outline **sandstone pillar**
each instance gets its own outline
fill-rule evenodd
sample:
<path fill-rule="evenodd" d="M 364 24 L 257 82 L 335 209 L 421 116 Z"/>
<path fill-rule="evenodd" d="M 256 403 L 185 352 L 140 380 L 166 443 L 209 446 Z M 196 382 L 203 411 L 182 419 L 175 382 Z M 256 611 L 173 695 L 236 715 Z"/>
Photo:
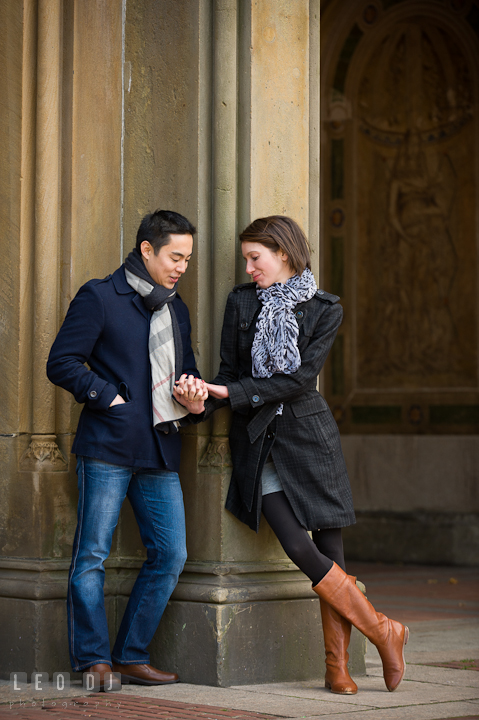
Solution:
<path fill-rule="evenodd" d="M 0 604 L 2 619 L 2 648 L 1 671 L 5 672 L 13 665 L 30 669 L 45 662 L 50 647 L 38 645 L 37 633 L 47 628 L 56 635 L 57 596 L 53 577 L 58 565 L 55 560 L 63 539 L 64 528 L 61 507 L 65 499 L 64 481 L 67 469 L 65 454 L 57 443 L 55 420 L 55 392 L 45 376 L 46 358 L 58 326 L 61 119 L 62 6 L 60 0 L 43 0 L 21 4 L 4 3 L 7 62 L 9 71 L 5 80 L 10 113 L 9 138 L 12 156 L 21 160 L 10 165 L 9 194 L 11 233 L 6 249 L 8 281 L 11 289 L 9 327 L 10 336 L 4 346 L 5 364 L 3 375 L 9 392 L 2 431 L 3 457 L 2 477 L 3 515 L 1 544 L 4 556 L 1 561 L 2 593 Z M 17 348 L 10 342 L 14 333 L 19 339 Z M 15 223 L 12 211 L 15 207 L 20 209 Z M 35 601 L 50 598 L 49 604 Z M 19 104 L 14 114 L 13 100 Z"/>
<path fill-rule="evenodd" d="M 318 69 L 319 3 L 288 1 L 255 3 L 221 0 L 180 3 L 163 18 L 157 17 L 138 0 L 127 9 L 126 63 L 131 73 L 131 92 L 126 101 L 125 156 L 132 160 L 145 147 L 141 175 L 125 176 L 125 228 L 133 228 L 147 197 L 154 197 L 153 204 L 176 209 L 197 221 L 199 232 L 194 262 L 179 288 L 193 315 L 195 350 L 204 378 L 216 374 L 219 358 L 219 340 L 226 297 L 235 283 L 247 280 L 236 237 L 252 218 L 273 213 L 291 214 L 308 230 L 315 252 L 315 270 L 318 266 L 318 116 L 310 122 L 310 112 L 319 110 Z M 229 414 L 222 410 L 207 424 L 184 433 L 182 477 L 187 517 L 188 562 L 152 645 L 152 662 L 177 670 L 185 682 L 225 685 L 314 678 L 324 669 L 319 604 L 304 576 L 289 562 L 266 523 L 256 535 L 224 510 L 231 468 L 227 437 Z M 174 28 L 182 28 L 175 55 L 154 56 L 155 43 L 167 47 Z M 362 640 L 354 636 L 354 671 L 363 671 Z M 190 64 L 182 65 L 184 47 L 190 47 Z M 197 118 L 200 132 L 183 132 Z"/>
<path fill-rule="evenodd" d="M 0 440 L 1 451 L 0 578 L 1 673 L 68 670 L 68 659 L 65 596 L 76 512 L 76 490 L 70 448 L 79 411 L 67 393 L 57 390 L 46 378 L 45 367 L 50 347 L 73 294 L 87 278 L 111 271 L 119 264 L 120 190 L 122 10 L 115 2 L 99 11 L 88 4 L 46 0 L 1 3 L 1 45 L 7 70 L 2 79 L 2 97 L 6 99 L 0 128 L 1 144 L 10 162 L 3 164 L 1 183 L 2 245 L 6 332 L 2 339 L 2 420 Z"/>

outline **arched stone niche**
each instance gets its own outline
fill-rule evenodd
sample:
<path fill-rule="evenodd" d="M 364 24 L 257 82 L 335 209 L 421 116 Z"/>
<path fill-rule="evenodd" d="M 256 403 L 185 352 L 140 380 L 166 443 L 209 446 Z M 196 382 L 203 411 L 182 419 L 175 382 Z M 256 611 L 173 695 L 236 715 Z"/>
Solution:
<path fill-rule="evenodd" d="M 479 4 L 472 0 L 382 0 L 329 3 L 322 16 L 322 228 L 324 287 L 341 296 L 346 318 L 335 342 L 325 380 L 326 394 L 343 433 L 470 433 L 479 429 L 478 356 L 478 267 L 479 91 Z"/>

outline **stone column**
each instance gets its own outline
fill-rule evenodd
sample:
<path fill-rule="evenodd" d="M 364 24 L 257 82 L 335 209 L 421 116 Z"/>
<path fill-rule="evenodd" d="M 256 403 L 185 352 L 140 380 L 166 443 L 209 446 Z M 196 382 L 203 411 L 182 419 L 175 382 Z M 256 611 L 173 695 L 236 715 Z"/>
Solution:
<path fill-rule="evenodd" d="M 2 377 L 8 392 L 2 421 L 2 510 L 0 531 L 2 596 L 0 600 L 2 647 L 6 649 L 0 660 L 0 672 L 7 674 L 13 667 L 26 672 L 45 666 L 63 623 L 57 612 L 59 607 L 56 572 L 63 562 L 55 560 L 60 556 L 67 519 L 62 509 L 66 497 L 63 485 L 67 469 L 65 454 L 57 443 L 55 421 L 55 392 L 45 376 L 45 363 L 58 327 L 61 116 L 62 50 L 62 3 L 58 0 L 28 0 L 24 3 L 3 3 L 2 26 L 9 58 L 5 80 L 9 117 L 10 176 L 2 189 L 2 212 L 10 215 L 10 229 L 4 251 L 11 294 L 8 298 L 9 331 L 3 343 Z M 7 138 L 3 125 L 2 140 Z"/>
<path fill-rule="evenodd" d="M 32 370 L 32 381 L 29 389 L 32 395 L 32 434 L 30 446 L 20 461 L 20 469 L 41 472 L 48 470 L 65 470 L 67 465 L 65 459 L 57 445 L 55 431 L 55 389 L 46 378 L 45 367 L 49 351 L 58 329 L 60 209 L 61 194 L 60 181 L 61 115 L 62 3 L 58 0 L 39 0 L 37 21 L 36 110 L 35 135 L 35 177 L 34 194 L 25 199 L 35 208 L 34 243 L 29 246 L 33 254 L 33 275 L 29 279 L 34 287 L 29 306 L 23 305 L 24 312 L 31 313 L 33 321 L 32 345 L 26 344 L 22 351 L 31 350 Z M 22 383 L 24 392 L 28 391 L 26 384 Z"/>
<path fill-rule="evenodd" d="M 319 4 L 313 3 L 313 14 L 306 0 L 254 3 L 218 0 L 207 7 L 212 35 L 199 33 L 198 72 L 195 78 L 195 104 L 188 109 L 200 116 L 208 99 L 200 90 L 207 82 L 206 71 L 212 73 L 211 108 L 211 229 L 207 241 L 202 234 L 207 228 L 200 223 L 199 244 L 207 243 L 210 252 L 203 254 L 196 284 L 207 269 L 211 279 L 208 293 L 194 296 L 190 274 L 188 300 L 198 325 L 199 363 L 203 376 L 212 377 L 218 369 L 219 339 L 226 296 L 235 283 L 247 280 L 237 241 L 239 231 L 254 217 L 276 213 L 293 215 L 309 233 L 318 250 L 318 212 L 309 206 L 318 201 L 318 117 L 312 130 L 309 123 L 310 104 L 318 109 L 318 59 L 313 62 L 314 77 L 310 79 L 310 33 L 318 50 Z M 183 441 L 182 479 L 187 517 L 188 562 L 152 645 L 152 662 L 178 670 L 183 681 L 220 686 L 316 678 L 325 668 L 319 605 L 307 579 L 288 561 L 268 525 L 262 522 L 258 536 L 223 509 L 232 468 L 228 444 L 228 411 L 220 411 L 208 426 L 186 432 Z M 190 176 L 188 189 L 199 198 L 202 176 L 202 127 L 199 140 L 191 138 L 190 155 L 197 163 L 197 180 Z M 364 671 L 362 638 L 354 634 L 353 671 Z M 206 356 L 200 343 L 207 327 L 211 344 Z M 208 47 L 213 66 L 202 66 L 201 57 Z M 178 101 L 170 106 L 178 124 Z M 191 3 L 201 14 L 206 5 Z M 310 199 L 310 175 L 313 195 Z"/>
<path fill-rule="evenodd" d="M 8 1 L 1 4 L 1 47 L 5 49 L 2 97 L 7 100 L 0 127 L 0 145 L 9 159 L 0 176 L 0 210 L 4 231 L 2 248 L 6 318 L 1 369 L 5 398 L 1 398 L 0 457 L 1 465 L 0 558 L 0 675 L 8 678 L 11 671 L 64 671 L 69 669 L 66 618 L 66 585 L 76 513 L 76 491 L 70 449 L 78 413 L 72 398 L 49 383 L 45 370 L 48 354 L 71 298 L 82 282 L 96 274 L 102 276 L 119 265 L 121 202 L 120 190 L 122 3 L 105 3 L 99 12 L 98 5 L 47 0 Z"/>

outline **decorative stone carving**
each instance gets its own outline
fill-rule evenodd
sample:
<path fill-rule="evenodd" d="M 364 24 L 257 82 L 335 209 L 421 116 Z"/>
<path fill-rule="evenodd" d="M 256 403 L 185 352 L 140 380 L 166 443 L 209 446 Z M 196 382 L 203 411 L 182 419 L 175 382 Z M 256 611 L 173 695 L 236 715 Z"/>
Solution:
<path fill-rule="evenodd" d="M 20 469 L 25 470 L 50 472 L 53 471 L 66 471 L 68 468 L 68 464 L 57 444 L 55 435 L 32 435 L 30 444 L 27 450 L 20 459 Z"/>
<path fill-rule="evenodd" d="M 213 468 L 222 470 L 226 468 L 232 467 L 231 457 L 228 439 L 225 437 L 213 437 L 208 446 L 206 451 L 199 464 L 199 468 Z"/>
<path fill-rule="evenodd" d="M 321 65 L 323 82 L 322 125 L 326 167 L 322 182 L 323 211 L 324 262 L 326 287 L 341 297 L 345 318 L 332 349 L 329 373 L 325 372 L 324 391 L 335 410 L 342 432 L 437 433 L 476 433 L 479 404 L 478 386 L 477 219 L 479 93 L 477 7 L 469 0 L 423 1 L 420 12 L 414 0 L 334 0 L 322 19 L 324 34 Z M 349 19 L 340 33 L 341 19 L 349 12 Z"/>
<path fill-rule="evenodd" d="M 474 379 L 470 371 L 475 369 L 475 349 L 467 340 L 468 329 L 462 319 L 464 297 L 457 301 L 458 282 L 463 287 L 473 287 L 474 264 L 464 259 L 474 257 L 474 247 L 470 253 L 458 252 L 458 243 L 465 245 L 463 222 L 471 229 L 474 225 L 473 208 L 464 204 L 468 186 L 474 175 L 474 156 L 464 157 L 462 148 L 475 146 L 470 134 L 473 111 L 471 75 L 463 53 L 451 36 L 431 19 L 412 18 L 385 36 L 367 64 L 360 83 L 358 113 L 360 117 L 358 145 L 364 182 L 358 183 L 359 207 L 363 208 L 358 237 L 359 284 L 358 320 L 360 344 L 358 348 L 358 383 L 360 387 L 392 387 L 432 385 L 436 387 L 468 386 Z M 469 306 L 475 307 L 472 295 Z"/>

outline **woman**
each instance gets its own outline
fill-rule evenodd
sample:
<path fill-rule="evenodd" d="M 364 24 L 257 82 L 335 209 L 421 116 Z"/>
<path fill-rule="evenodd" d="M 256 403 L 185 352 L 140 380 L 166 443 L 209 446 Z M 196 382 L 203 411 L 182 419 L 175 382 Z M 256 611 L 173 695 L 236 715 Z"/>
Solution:
<path fill-rule="evenodd" d="M 288 217 L 272 216 L 254 221 L 240 236 L 247 272 L 254 282 L 236 286 L 228 297 L 222 334 L 220 371 L 213 382 L 208 385 L 210 409 L 229 403 L 234 411 L 230 439 L 233 468 L 226 508 L 257 532 L 262 511 L 290 559 L 312 580 L 313 589 L 320 597 L 327 666 L 325 685 L 336 694 L 355 694 L 358 690 L 347 669 L 349 639 L 352 623 L 375 644 L 382 658 L 386 685 L 391 692 L 397 688 L 404 674 L 403 649 L 408 637 L 408 629 L 376 612 L 345 571 L 341 528 L 355 522 L 351 493 L 337 427 L 326 402 L 316 390 L 317 378 L 331 347 L 343 314 L 338 297 L 317 289 L 312 272 L 307 241 L 300 227 Z"/>

